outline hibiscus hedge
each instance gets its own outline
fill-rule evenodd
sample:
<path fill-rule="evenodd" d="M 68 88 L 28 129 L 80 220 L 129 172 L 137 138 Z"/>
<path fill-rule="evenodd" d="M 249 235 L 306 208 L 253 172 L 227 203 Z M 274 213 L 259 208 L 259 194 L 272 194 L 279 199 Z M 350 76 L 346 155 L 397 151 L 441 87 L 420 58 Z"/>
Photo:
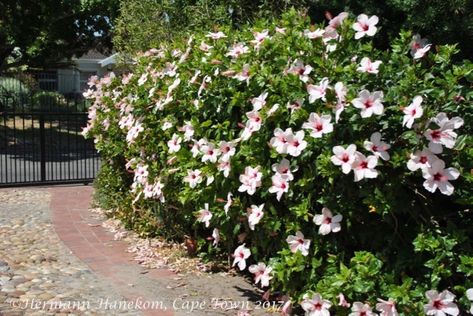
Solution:
<path fill-rule="evenodd" d="M 236 32 L 221 28 L 205 34 L 196 34 L 180 45 L 160 50 L 151 50 L 137 56 L 133 73 L 92 80 L 87 96 L 95 101 L 84 134 L 94 138 L 105 163 L 98 190 L 105 193 L 127 222 L 139 223 L 139 229 L 170 237 L 181 238 L 186 234 L 196 241 L 200 252 L 213 256 L 232 254 L 233 265 L 254 274 L 256 282 L 284 294 L 312 316 L 328 309 L 342 315 L 350 314 L 363 315 L 376 305 L 382 315 L 419 315 L 444 311 L 454 315 L 469 308 L 466 289 L 473 286 L 473 218 L 471 214 L 473 175 L 472 98 L 473 67 L 469 60 L 455 66 L 450 60 L 456 52 L 455 46 L 434 47 L 409 32 L 402 32 L 388 52 L 373 49 L 371 38 L 376 35 L 378 17 L 338 15 L 326 27 L 310 25 L 306 17 L 292 10 L 277 23 L 261 21 L 243 31 Z"/>

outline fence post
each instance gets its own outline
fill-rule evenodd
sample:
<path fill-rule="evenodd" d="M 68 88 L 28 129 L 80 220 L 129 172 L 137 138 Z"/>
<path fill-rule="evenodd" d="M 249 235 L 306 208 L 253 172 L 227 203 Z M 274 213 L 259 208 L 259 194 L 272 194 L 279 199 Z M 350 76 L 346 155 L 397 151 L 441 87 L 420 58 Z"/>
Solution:
<path fill-rule="evenodd" d="M 46 181 L 46 167 L 45 138 L 44 114 L 45 113 L 40 113 L 40 164 L 40 169 L 41 181 Z"/>

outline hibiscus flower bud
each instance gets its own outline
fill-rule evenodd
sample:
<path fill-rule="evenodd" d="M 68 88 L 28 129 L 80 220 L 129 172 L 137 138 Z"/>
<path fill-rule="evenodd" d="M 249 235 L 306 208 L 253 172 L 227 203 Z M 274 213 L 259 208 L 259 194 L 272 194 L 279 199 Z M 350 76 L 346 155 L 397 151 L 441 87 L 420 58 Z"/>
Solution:
<path fill-rule="evenodd" d="M 213 59 L 211 62 L 211 64 L 216 65 L 222 64 L 222 61 Z"/>
<path fill-rule="evenodd" d="M 341 307 L 349 308 L 351 305 L 345 298 L 343 294 L 344 293 L 340 293 L 338 296 L 339 300 L 338 306 L 343 306 Z"/>
<path fill-rule="evenodd" d="M 178 168 L 172 168 L 174 169 L 170 169 L 168 173 L 171 174 L 172 174 L 178 171 L 180 169 Z"/>
<path fill-rule="evenodd" d="M 228 70 L 221 73 L 221 74 L 226 77 L 231 77 L 235 75 L 236 73 L 236 71 L 232 70 Z"/>
<path fill-rule="evenodd" d="M 167 160 L 167 164 L 170 165 L 174 163 L 177 159 L 177 158 L 178 157 L 175 156 L 171 157 L 171 158 Z"/>

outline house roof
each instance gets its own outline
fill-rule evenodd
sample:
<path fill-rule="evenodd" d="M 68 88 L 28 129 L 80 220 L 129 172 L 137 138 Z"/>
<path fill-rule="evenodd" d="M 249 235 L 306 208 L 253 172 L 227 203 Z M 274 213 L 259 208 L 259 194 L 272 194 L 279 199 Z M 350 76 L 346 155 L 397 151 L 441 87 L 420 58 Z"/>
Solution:
<path fill-rule="evenodd" d="M 98 64 L 101 68 L 106 67 L 110 65 L 115 65 L 118 54 L 119 53 L 115 53 L 111 55 L 107 56 L 101 53 L 94 49 L 90 50 L 79 58 L 75 57 L 72 58 L 73 61 L 77 63 L 86 64 Z"/>
<path fill-rule="evenodd" d="M 78 58 L 75 56 L 73 59 L 79 60 L 77 59 L 88 60 L 95 60 L 99 61 L 109 57 L 101 53 L 94 49 L 93 49 L 91 50 L 90 50 Z"/>
<path fill-rule="evenodd" d="M 105 67 L 109 65 L 113 65 L 116 64 L 116 59 L 118 55 L 118 53 L 116 53 L 99 61 L 99 65 L 100 63 L 101 67 Z"/>

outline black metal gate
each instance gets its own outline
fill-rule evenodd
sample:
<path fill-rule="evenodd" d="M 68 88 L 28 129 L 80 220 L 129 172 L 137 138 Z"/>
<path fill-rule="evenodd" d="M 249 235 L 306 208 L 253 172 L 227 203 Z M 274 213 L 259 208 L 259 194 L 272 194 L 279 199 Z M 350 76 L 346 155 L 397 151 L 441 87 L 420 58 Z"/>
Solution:
<path fill-rule="evenodd" d="M 0 99 L 0 187 L 45 184 L 87 183 L 92 182 L 99 168 L 100 161 L 92 140 L 86 140 L 82 137 L 81 132 L 87 121 L 87 101 L 76 96 L 68 99 L 56 92 L 41 91 L 34 96 L 18 94 L 11 96 L 4 93 Z"/>

